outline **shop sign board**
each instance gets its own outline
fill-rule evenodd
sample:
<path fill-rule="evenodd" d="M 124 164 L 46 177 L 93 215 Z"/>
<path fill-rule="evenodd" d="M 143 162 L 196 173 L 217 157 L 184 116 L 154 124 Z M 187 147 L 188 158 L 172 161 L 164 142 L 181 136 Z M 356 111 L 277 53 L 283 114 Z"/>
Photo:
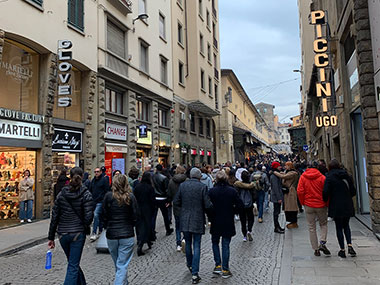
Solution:
<path fill-rule="evenodd" d="M 139 144 L 152 145 L 152 133 L 153 132 L 149 131 L 146 132 L 147 136 L 142 138 L 140 135 L 140 129 L 136 130 L 138 131 L 138 138 L 137 143 Z"/>
<path fill-rule="evenodd" d="M 191 155 L 197 155 L 197 150 L 195 149 L 191 149 Z"/>
<path fill-rule="evenodd" d="M 211 156 L 211 151 L 207 151 L 207 156 L 211 157 L 209 156 Z"/>
<path fill-rule="evenodd" d="M 24 122 L 16 121 L 12 121 L 8 120 L 0 119 L 0 137 L 5 138 L 15 139 L 32 140 L 38 141 L 42 139 L 42 134 L 41 125 Z"/>
<path fill-rule="evenodd" d="M 55 128 L 54 130 L 54 134 L 52 144 L 52 151 L 57 152 L 78 152 L 78 153 L 82 152 L 82 132 Z"/>
<path fill-rule="evenodd" d="M 138 127 L 139 131 L 138 136 L 140 138 L 147 138 L 148 134 L 148 130 L 147 125 L 141 125 L 139 126 Z"/>
<path fill-rule="evenodd" d="M 125 126 L 108 122 L 106 122 L 106 131 L 105 138 L 110 139 L 118 140 L 122 141 L 126 141 L 127 139 L 127 126 Z"/>
<path fill-rule="evenodd" d="M 28 113 L 20 111 L 13 110 L 2 108 L 0 106 L 0 118 L 22 121 L 34 123 L 44 123 L 44 116 L 35 114 Z"/>
<path fill-rule="evenodd" d="M 112 144 L 106 143 L 106 152 L 115 153 L 128 153 L 128 146 L 126 145 Z"/>
<path fill-rule="evenodd" d="M 58 59 L 58 107 L 70 107 L 72 100 L 71 96 L 72 94 L 72 87 L 70 84 L 72 66 L 70 62 L 72 59 L 72 51 L 70 50 L 73 46 L 71 41 L 67 40 L 58 40 L 58 52 L 57 50 Z"/>
<path fill-rule="evenodd" d="M 171 135 L 166 133 L 161 133 L 160 131 L 159 135 L 160 147 L 161 145 L 166 146 L 170 146 L 171 144 Z"/>

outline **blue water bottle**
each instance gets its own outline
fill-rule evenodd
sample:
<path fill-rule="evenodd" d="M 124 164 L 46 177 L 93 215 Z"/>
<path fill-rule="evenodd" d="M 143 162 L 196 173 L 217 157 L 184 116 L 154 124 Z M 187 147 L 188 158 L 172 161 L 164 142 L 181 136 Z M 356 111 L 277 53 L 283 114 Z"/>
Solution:
<path fill-rule="evenodd" d="M 48 270 L 52 268 L 52 251 L 50 250 L 48 250 L 46 254 L 46 258 L 45 269 Z"/>

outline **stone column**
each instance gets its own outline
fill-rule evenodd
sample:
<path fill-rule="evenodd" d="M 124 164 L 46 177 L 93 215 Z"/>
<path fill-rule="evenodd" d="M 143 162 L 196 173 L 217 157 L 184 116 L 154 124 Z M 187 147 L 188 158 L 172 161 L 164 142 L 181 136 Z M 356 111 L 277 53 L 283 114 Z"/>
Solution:
<path fill-rule="evenodd" d="M 2 60 L 3 49 L 4 43 L 5 33 L 4 31 L 0 29 L 0 63 Z"/>
<path fill-rule="evenodd" d="M 370 205 L 373 231 L 380 234 L 380 158 L 379 154 L 380 148 L 380 136 L 378 115 L 376 111 L 376 105 L 374 81 L 373 59 L 368 8 L 368 1 L 360 0 L 354 2 L 354 23 L 357 35 L 355 39 L 358 62 L 359 81 L 361 100 L 361 107 L 363 119 L 363 124 L 365 147 L 367 162 L 367 180 L 369 187 Z"/>
<path fill-rule="evenodd" d="M 175 125 L 175 115 L 176 113 L 179 114 L 174 108 L 174 104 L 173 102 L 172 108 L 169 110 L 170 114 L 170 121 L 171 133 L 170 157 L 169 155 L 170 160 L 169 162 L 170 164 L 177 163 L 181 162 L 178 160 L 177 162 L 175 159 L 175 153 L 179 151 L 175 147 L 177 143 L 175 139 L 176 132 Z M 174 112 L 171 111 L 174 110 Z M 178 128 L 179 130 L 179 125 Z"/>
<path fill-rule="evenodd" d="M 98 78 L 98 132 L 97 137 L 98 135 L 98 142 L 97 153 L 98 159 L 97 158 L 98 165 L 96 166 L 100 167 L 104 165 L 105 161 L 105 80 L 99 77 Z"/>
<path fill-rule="evenodd" d="M 152 149 L 152 167 L 154 167 L 158 164 L 159 150 L 158 143 L 159 145 L 159 131 L 158 112 L 158 104 L 156 101 L 152 101 Z"/>
<path fill-rule="evenodd" d="M 133 166 L 137 167 L 136 166 L 136 155 L 137 133 L 137 118 L 136 103 L 137 105 L 136 97 L 136 93 L 132 92 L 133 91 L 129 91 L 127 92 L 128 100 L 128 134 L 127 141 L 128 145 L 127 162 L 127 172 Z"/>

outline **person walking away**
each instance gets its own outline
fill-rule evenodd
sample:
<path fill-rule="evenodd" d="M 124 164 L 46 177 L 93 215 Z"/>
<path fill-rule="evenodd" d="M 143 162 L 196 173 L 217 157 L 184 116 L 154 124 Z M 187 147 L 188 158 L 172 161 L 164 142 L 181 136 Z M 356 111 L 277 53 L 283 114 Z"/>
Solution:
<path fill-rule="evenodd" d="M 166 235 L 169 236 L 174 231 L 170 227 L 168 212 L 168 208 L 170 204 L 167 198 L 167 192 L 169 180 L 166 176 L 162 174 L 163 168 L 159 163 L 156 167 L 156 172 L 153 176 L 153 185 L 155 192 L 156 205 L 155 210 L 153 214 L 153 220 L 152 222 L 153 232 L 155 236 L 156 219 L 157 219 L 158 210 L 159 208 L 163 217 L 166 231 Z"/>
<path fill-rule="evenodd" d="M 216 175 L 216 186 L 209 191 L 210 200 L 213 206 L 210 217 L 211 223 L 211 227 L 210 229 L 215 266 L 213 273 L 218 274 L 222 274 L 222 278 L 228 278 L 232 276 L 229 265 L 230 251 L 230 244 L 232 237 L 236 235 L 234 218 L 234 214 L 244 209 L 244 206 L 238 195 L 236 190 L 228 184 L 228 177 L 224 171 L 219 171 Z M 222 256 L 220 254 L 219 243 L 221 238 Z"/>
<path fill-rule="evenodd" d="M 269 203 L 270 185 L 270 181 L 266 170 L 268 169 L 264 166 L 262 166 L 262 170 L 261 170 L 263 174 L 262 173 L 265 182 L 266 180 L 266 183 L 264 185 L 265 189 L 264 187 L 264 211 L 267 212 L 269 211 Z"/>
<path fill-rule="evenodd" d="M 186 181 L 187 177 L 185 173 L 187 171 L 181 166 L 177 166 L 175 173 L 173 177 L 169 182 L 168 189 L 168 199 L 171 203 L 174 199 L 178 191 L 180 185 L 185 181 Z M 173 212 L 175 220 L 176 242 L 176 250 L 179 252 L 185 248 L 182 248 L 182 241 L 180 225 L 180 212 L 181 210 L 179 206 L 173 205 Z"/>
<path fill-rule="evenodd" d="M 241 225 L 241 229 L 243 236 L 243 241 L 246 242 L 247 240 L 251 241 L 253 240 L 252 235 L 252 230 L 254 222 L 253 205 L 255 198 L 255 183 L 250 182 L 250 173 L 246 170 L 241 173 L 241 177 L 242 181 L 236 181 L 234 185 L 237 191 L 239 198 L 242 200 L 244 207 L 239 213 Z"/>
<path fill-rule="evenodd" d="M 263 171 L 262 173 L 262 165 L 258 165 L 256 171 L 252 173 L 251 177 L 251 181 L 255 183 L 255 187 L 257 195 L 258 216 L 258 222 L 261 223 L 263 222 L 264 202 L 265 196 L 265 192 L 269 187 L 269 180 L 267 176 Z"/>
<path fill-rule="evenodd" d="M 140 172 L 137 168 L 133 166 L 128 173 L 128 181 L 130 186 L 132 190 L 133 191 L 136 186 L 139 182 L 138 178 L 140 173 Z"/>
<path fill-rule="evenodd" d="M 197 168 L 193 167 L 190 172 L 190 179 L 182 182 L 174 199 L 174 205 L 180 208 L 180 223 L 181 231 L 183 232 L 186 244 L 186 257 L 187 265 L 192 275 L 192 284 L 198 284 L 201 279 L 199 275 L 200 254 L 201 246 L 201 238 L 205 233 L 205 211 L 211 210 L 212 206 L 208 193 L 207 186 L 200 182 L 201 176 L 201 171 Z"/>
<path fill-rule="evenodd" d="M 57 179 L 57 181 L 54 185 L 54 201 L 55 201 L 59 193 L 62 189 L 64 186 L 68 185 L 68 184 L 70 180 L 67 176 L 67 174 L 66 169 L 62 169 Z"/>
<path fill-rule="evenodd" d="M 332 159 L 328 166 L 328 173 L 325 182 L 323 192 L 323 201 L 328 202 L 329 200 L 328 216 L 333 218 L 335 223 L 337 238 L 340 246 L 340 250 L 337 255 L 345 259 L 346 255 L 345 250 L 344 235 L 346 239 L 348 248 L 348 253 L 353 257 L 357 255 L 352 245 L 351 234 L 349 223 L 350 217 L 354 217 L 355 212 L 352 197 L 356 196 L 356 190 L 351 176 L 343 169 L 342 170 L 339 163 L 336 159 Z"/>
<path fill-rule="evenodd" d="M 88 189 L 90 189 L 91 181 L 89 178 L 89 174 L 88 172 L 84 172 L 83 178 L 82 181 L 82 185 L 86 187 Z M 66 182 L 69 183 L 69 181 Z"/>
<path fill-rule="evenodd" d="M 152 220 L 153 214 L 155 207 L 155 198 L 154 189 L 152 185 L 152 178 L 151 173 L 148 171 L 143 173 L 143 175 L 140 183 L 137 184 L 133 192 L 136 198 L 138 204 L 139 214 L 139 219 L 137 223 L 137 241 L 138 247 L 137 252 L 138 256 L 144 255 L 142 249 L 145 242 L 151 249 L 153 239 L 152 228 Z"/>
<path fill-rule="evenodd" d="M 326 163 L 324 159 L 320 159 L 318 162 L 318 164 L 317 169 L 325 176 L 327 175 L 328 171 L 327 166 L 326 168 Z"/>
<path fill-rule="evenodd" d="M 297 190 L 300 203 L 305 206 L 306 217 L 309 229 L 310 242 L 314 251 L 314 256 L 320 256 L 320 251 L 329 256 L 331 255 L 330 251 L 326 247 L 328 227 L 327 224 L 327 204 L 323 199 L 322 195 L 325 181 L 325 176 L 321 172 L 317 170 L 318 163 L 314 161 L 308 164 L 308 168 L 306 170 L 301 176 L 299 181 Z M 318 245 L 318 240 L 316 228 L 316 223 L 318 219 L 321 232 L 320 242 Z"/>
<path fill-rule="evenodd" d="M 106 193 L 103 203 L 103 216 L 104 226 L 107 230 L 106 233 L 108 248 L 115 266 L 115 274 L 114 285 L 128 284 L 128 266 L 133 256 L 134 240 L 134 230 L 138 217 L 138 207 L 136 199 L 129 185 L 128 179 L 124 174 L 120 174 L 113 177 L 112 186 L 112 192 Z"/>
<path fill-rule="evenodd" d="M 299 178 L 298 173 L 295 169 L 292 162 L 289 161 L 285 163 L 285 173 L 275 172 L 273 173 L 282 180 L 282 187 L 288 190 L 284 194 L 284 208 L 286 220 L 289 224 L 287 225 L 287 229 L 298 228 L 297 219 L 298 212 L 297 195 L 297 187 Z"/>
<path fill-rule="evenodd" d="M 25 170 L 23 174 L 24 176 L 19 185 L 19 201 L 20 213 L 19 215 L 20 219 L 20 223 L 24 223 L 25 219 L 27 219 L 27 222 L 30 223 L 32 222 L 33 212 L 34 190 L 33 192 L 34 180 L 34 179 L 30 177 L 30 172 L 29 170 Z M 25 209 L 26 206 L 26 211 Z"/>
<path fill-rule="evenodd" d="M 82 185 L 83 170 L 79 167 L 75 167 L 70 170 L 70 182 L 68 186 L 63 187 L 57 198 L 53 207 L 48 235 L 48 247 L 51 249 L 55 248 L 55 234 L 58 233 L 59 240 L 67 259 L 68 263 L 64 285 L 70 285 L 77 284 L 86 285 L 85 277 L 80 265 L 81 256 L 85 242 L 86 235 L 90 233 L 90 228 L 93 218 L 93 201 L 92 196 L 88 189 Z"/>
<path fill-rule="evenodd" d="M 208 171 L 204 166 L 201 170 L 202 174 L 201 179 L 200 181 L 207 186 L 208 190 L 210 190 L 213 186 L 212 178 L 211 177 L 208 172 Z"/>
<path fill-rule="evenodd" d="M 103 229 L 101 218 L 102 210 L 102 204 L 105 194 L 110 190 L 108 176 L 104 176 L 104 175 L 99 167 L 97 167 L 94 172 L 95 176 L 92 180 L 90 186 L 90 191 L 92 195 L 94 203 L 94 220 L 92 234 L 89 239 L 93 242 L 98 238 L 97 232 L 99 228 L 99 236 Z"/>
<path fill-rule="evenodd" d="M 283 201 L 284 197 L 283 196 L 281 179 L 274 174 L 273 173 L 270 177 L 271 191 L 271 195 L 270 197 L 273 204 L 273 211 L 274 231 L 275 233 L 284 234 L 284 230 L 280 225 L 278 218 L 279 220 L 279 215 L 281 211 L 281 205 Z M 275 161 L 271 164 L 271 168 L 273 172 L 274 173 L 280 172 L 279 171 L 280 163 L 276 161 Z"/>

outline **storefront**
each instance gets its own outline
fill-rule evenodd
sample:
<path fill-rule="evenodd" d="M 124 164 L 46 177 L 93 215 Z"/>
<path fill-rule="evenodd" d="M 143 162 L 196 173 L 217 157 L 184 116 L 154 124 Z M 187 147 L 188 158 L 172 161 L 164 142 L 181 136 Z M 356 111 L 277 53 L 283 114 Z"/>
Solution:
<path fill-rule="evenodd" d="M 152 132 L 145 127 L 146 131 L 144 134 L 140 125 L 137 133 L 138 137 L 136 151 L 136 156 L 137 168 L 142 169 L 146 166 L 152 164 Z"/>
<path fill-rule="evenodd" d="M 191 156 L 191 166 L 195 166 L 196 162 L 196 158 L 198 153 L 197 154 L 197 149 L 195 148 L 191 148 L 190 152 Z"/>
<path fill-rule="evenodd" d="M 159 164 L 163 165 L 164 168 L 170 167 L 169 157 L 171 148 L 171 135 L 167 133 L 164 133 L 160 132 L 159 135 Z"/>
<path fill-rule="evenodd" d="M 207 164 L 210 165 L 211 165 L 211 160 L 212 152 L 211 151 L 207 151 Z"/>

